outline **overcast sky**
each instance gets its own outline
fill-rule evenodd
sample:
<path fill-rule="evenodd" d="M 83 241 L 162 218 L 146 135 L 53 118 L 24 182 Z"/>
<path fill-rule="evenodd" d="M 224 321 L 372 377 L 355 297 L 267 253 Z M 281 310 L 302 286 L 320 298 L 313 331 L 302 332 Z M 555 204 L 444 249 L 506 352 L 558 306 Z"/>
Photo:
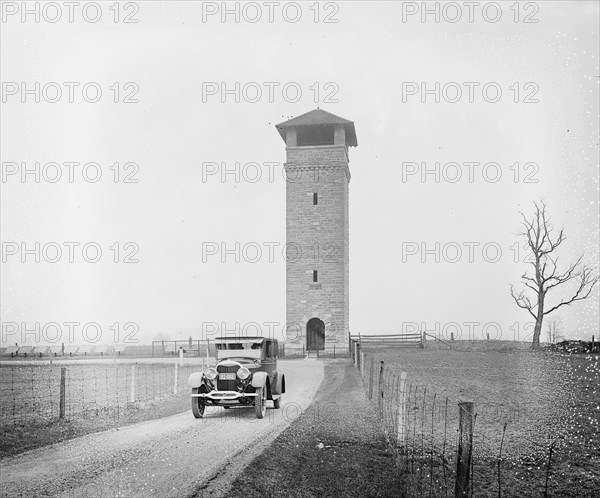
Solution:
<path fill-rule="evenodd" d="M 8 14 L 2 22 L 2 231 L 3 242 L 2 321 L 11 323 L 98 322 L 104 331 L 99 343 L 112 343 L 111 324 L 138 323 L 137 341 L 147 342 L 161 331 L 175 338 L 200 337 L 203 322 L 234 329 L 236 324 L 276 322 L 279 338 L 285 319 L 285 183 L 282 173 L 286 147 L 273 125 L 318 107 L 355 122 L 359 147 L 350 150 L 350 324 L 352 333 L 399 332 L 411 322 L 424 323 L 429 331 L 456 321 L 466 335 L 469 321 L 480 339 L 483 324 L 498 323 L 505 339 L 528 335 L 530 317 L 513 303 L 508 288 L 526 270 L 525 250 L 516 251 L 521 211 L 531 213 L 533 200 L 545 199 L 555 227 L 565 227 L 567 236 L 559 254 L 564 263 L 584 252 L 585 263 L 598 266 L 599 2 L 532 2 L 517 13 L 504 1 L 499 22 L 490 22 L 498 12 L 476 10 L 470 23 L 466 6 L 459 21 L 452 23 L 457 11 L 440 7 L 440 21 L 409 14 L 417 2 L 324 2 L 318 10 L 303 2 L 299 22 L 294 6 L 274 10 L 272 24 L 261 1 L 262 19 L 250 22 L 258 12 L 239 3 L 240 17 L 203 14 L 201 2 L 138 2 L 139 11 L 121 9 L 118 24 L 105 2 L 99 22 L 87 22 L 77 10 L 70 24 L 66 7 L 59 22 L 46 22 L 56 14 L 42 11 L 40 22 Z M 556 312 L 564 333 L 575 339 L 598 335 L 598 292 L 591 299 Z M 249 249 L 240 262 L 202 253 L 209 243 L 235 248 L 236 241 Z M 67 162 L 98 163 L 103 175 L 96 183 L 84 179 L 76 166 L 73 183 L 68 178 Z M 52 84 L 40 96 L 20 94 L 22 81 L 31 89 L 56 81 L 64 93 L 55 104 Z M 21 263 L 21 242 L 31 248 L 51 243 L 38 264 L 31 255 Z M 40 162 L 40 183 L 5 164 L 25 162 L 32 169 Z M 89 242 L 103 250 L 99 263 L 85 262 L 80 247 Z M 208 175 L 210 162 L 223 163 L 241 175 Z M 81 88 L 89 82 L 87 98 L 100 86 L 103 96 L 94 104 L 83 99 Z M 54 170 L 42 166 L 52 161 L 62 164 L 63 177 L 53 184 Z M 440 183 L 433 174 L 421 177 L 421 162 L 433 171 L 439 161 Z M 421 95 L 421 82 L 431 89 L 440 83 L 440 102 L 434 94 Z M 422 262 L 421 244 L 434 251 L 438 242 L 440 261 L 432 253 Z M 61 260 L 51 264 L 53 244 L 63 245 Z M 264 248 L 257 263 L 248 261 L 256 244 Z M 71 264 L 64 241 L 77 243 Z M 241 92 L 221 95 L 221 82 L 233 91 L 237 81 Z M 76 82 L 72 104 L 64 82 Z M 472 183 L 467 162 L 499 165 L 473 167 Z M 444 164 L 458 162 L 463 176 L 457 180 L 455 168 Z M 259 163 L 262 177 L 254 182 L 257 170 L 247 163 Z M 547 299 L 554 304 L 564 295 L 560 290 Z M 6 342 L 22 342 L 15 335 L 2 338 Z M 138 183 L 123 183 L 127 172 Z M 127 14 L 138 23 L 122 23 Z M 139 263 L 122 263 L 127 255 Z M 276 175 L 270 182 L 268 162 Z M 276 249 L 270 262 L 268 244 Z"/>

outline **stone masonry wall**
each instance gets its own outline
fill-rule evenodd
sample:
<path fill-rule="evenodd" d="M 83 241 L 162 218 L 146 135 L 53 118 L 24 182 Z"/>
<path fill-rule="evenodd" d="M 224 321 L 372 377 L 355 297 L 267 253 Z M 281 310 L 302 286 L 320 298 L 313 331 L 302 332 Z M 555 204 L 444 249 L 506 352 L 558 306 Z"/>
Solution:
<path fill-rule="evenodd" d="M 315 316 L 325 322 L 325 348 L 346 346 L 349 322 L 349 272 L 348 205 L 349 175 L 347 149 L 345 145 L 330 146 L 288 147 L 286 167 L 287 186 L 286 207 L 287 229 L 287 269 L 286 273 L 287 293 L 287 312 L 288 334 L 286 348 L 306 346 L 306 322 Z M 313 270 L 318 271 L 318 282 L 313 282 Z M 318 193 L 318 205 L 313 204 L 313 194 Z"/>

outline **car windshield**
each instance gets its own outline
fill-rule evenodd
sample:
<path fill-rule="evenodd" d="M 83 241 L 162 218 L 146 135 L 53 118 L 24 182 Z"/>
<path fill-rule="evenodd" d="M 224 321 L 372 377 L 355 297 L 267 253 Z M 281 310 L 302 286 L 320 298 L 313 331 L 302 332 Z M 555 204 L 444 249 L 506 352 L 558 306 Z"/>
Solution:
<path fill-rule="evenodd" d="M 228 358 L 238 358 L 261 359 L 262 353 L 263 339 L 259 340 L 230 340 L 216 343 L 217 353 L 217 360 Z"/>

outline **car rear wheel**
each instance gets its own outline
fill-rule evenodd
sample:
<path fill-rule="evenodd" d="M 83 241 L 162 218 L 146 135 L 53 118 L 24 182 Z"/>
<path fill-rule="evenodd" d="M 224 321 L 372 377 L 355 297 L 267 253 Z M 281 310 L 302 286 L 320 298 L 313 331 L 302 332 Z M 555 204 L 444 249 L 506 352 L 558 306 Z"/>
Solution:
<path fill-rule="evenodd" d="M 260 419 L 264 418 L 266 411 L 266 385 L 265 387 L 257 388 L 256 392 L 257 396 L 255 398 L 255 406 L 256 418 Z"/>
<path fill-rule="evenodd" d="M 192 412 L 195 418 L 202 418 L 204 414 L 205 410 L 205 402 L 204 398 L 200 397 L 192 397 L 191 400 L 192 408 Z M 192 394 L 200 394 L 200 388 L 192 388 Z"/>

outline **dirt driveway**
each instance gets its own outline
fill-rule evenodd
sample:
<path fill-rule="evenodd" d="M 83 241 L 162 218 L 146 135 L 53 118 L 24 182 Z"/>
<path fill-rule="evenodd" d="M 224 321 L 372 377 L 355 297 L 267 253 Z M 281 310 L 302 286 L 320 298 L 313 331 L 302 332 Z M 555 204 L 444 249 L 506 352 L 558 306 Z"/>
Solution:
<path fill-rule="evenodd" d="M 286 375 L 286 392 L 281 410 L 268 409 L 265 419 L 257 420 L 252 409 L 208 409 L 204 419 L 194 419 L 190 411 L 170 417 L 85 436 L 72 440 L 29 452 L 0 461 L 2 480 L 0 491 L 2 497 L 38 497 L 53 496 L 76 497 L 116 496 L 137 497 L 184 497 L 194 495 L 198 489 L 225 467 L 233 456 L 254 445 L 262 447 L 266 440 L 270 441 L 300 415 L 309 405 L 323 378 L 323 363 L 319 361 L 298 360 L 280 362 L 280 368 Z M 247 451 L 248 459 L 256 455 Z"/>

